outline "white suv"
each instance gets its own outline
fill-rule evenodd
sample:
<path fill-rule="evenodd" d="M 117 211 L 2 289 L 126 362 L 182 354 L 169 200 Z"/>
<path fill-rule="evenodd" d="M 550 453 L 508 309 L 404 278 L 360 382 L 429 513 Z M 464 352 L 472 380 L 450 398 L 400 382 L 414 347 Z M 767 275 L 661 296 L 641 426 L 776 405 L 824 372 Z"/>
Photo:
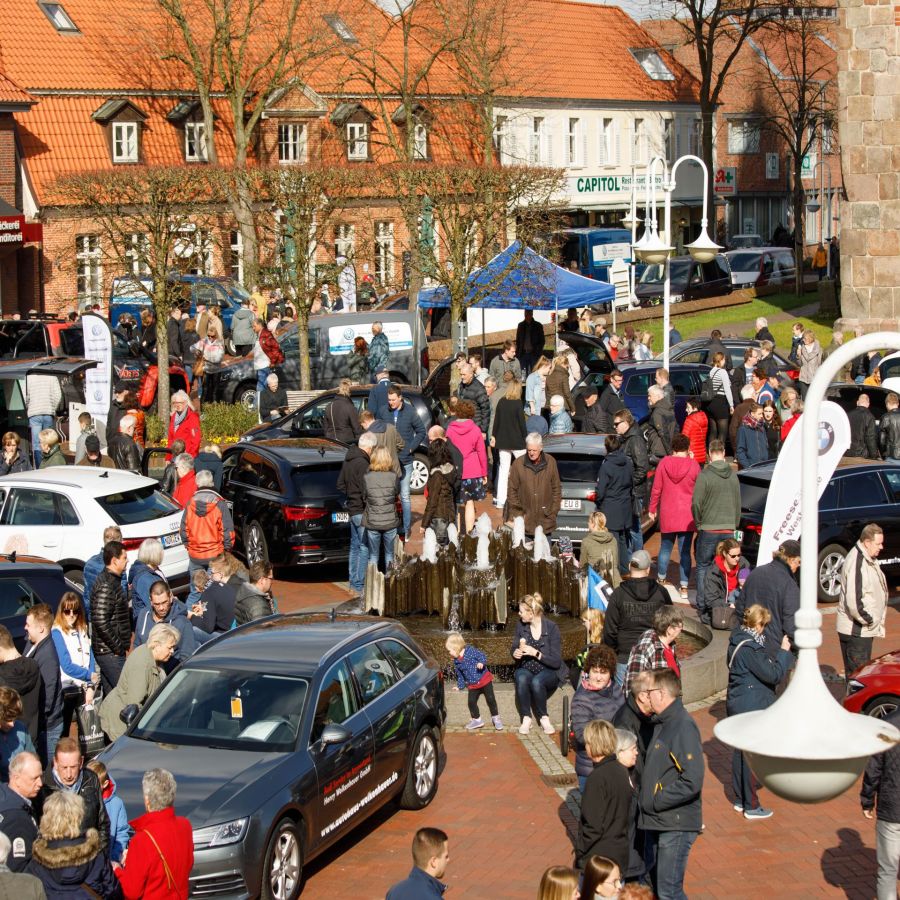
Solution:
<path fill-rule="evenodd" d="M 119 525 L 130 563 L 135 561 L 141 542 L 148 537 L 160 537 L 164 547 L 162 571 L 172 588 L 187 586 L 188 556 L 180 535 L 182 510 L 171 498 L 159 491 L 157 480 L 124 471 L 80 466 L 61 466 L 0 477 L 0 553 L 39 556 L 59 563 L 70 580 L 81 582 L 84 562 L 102 549 L 103 530 L 109 525 Z"/>

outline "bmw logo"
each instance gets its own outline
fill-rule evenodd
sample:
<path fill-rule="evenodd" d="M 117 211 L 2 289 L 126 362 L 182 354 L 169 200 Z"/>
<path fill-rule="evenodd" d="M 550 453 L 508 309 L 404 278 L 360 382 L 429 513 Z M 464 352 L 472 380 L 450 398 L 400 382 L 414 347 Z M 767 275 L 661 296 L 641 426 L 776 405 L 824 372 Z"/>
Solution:
<path fill-rule="evenodd" d="M 348 327 L 343 330 L 342 336 L 345 341 L 350 341 L 354 339 L 354 330 L 352 327 Z"/>
<path fill-rule="evenodd" d="M 830 450 L 834 443 L 834 429 L 828 422 L 820 422 L 818 430 L 818 451 L 820 456 L 824 455 Z"/>

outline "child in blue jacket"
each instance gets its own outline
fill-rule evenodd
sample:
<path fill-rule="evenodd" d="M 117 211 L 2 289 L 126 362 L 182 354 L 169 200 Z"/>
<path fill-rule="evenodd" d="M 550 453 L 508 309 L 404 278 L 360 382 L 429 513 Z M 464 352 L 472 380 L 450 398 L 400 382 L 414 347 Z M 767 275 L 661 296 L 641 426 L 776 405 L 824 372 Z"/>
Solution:
<path fill-rule="evenodd" d="M 484 695 L 491 715 L 491 722 L 498 731 L 503 729 L 503 724 L 499 714 L 492 683 L 493 677 L 486 665 L 486 656 L 482 651 L 467 645 L 463 637 L 458 633 L 452 633 L 448 638 L 445 645 L 453 660 L 457 677 L 457 690 L 468 689 L 468 706 L 472 719 L 466 726 L 467 730 L 473 731 L 483 727 L 484 723 L 479 714 L 478 701 L 480 696 Z"/>
<path fill-rule="evenodd" d="M 93 758 L 85 766 L 96 774 L 100 783 L 102 796 L 109 820 L 110 834 L 109 856 L 112 861 L 121 863 L 131 837 L 131 830 L 128 822 L 128 818 L 123 800 L 116 795 L 116 787 L 104 763 Z"/>

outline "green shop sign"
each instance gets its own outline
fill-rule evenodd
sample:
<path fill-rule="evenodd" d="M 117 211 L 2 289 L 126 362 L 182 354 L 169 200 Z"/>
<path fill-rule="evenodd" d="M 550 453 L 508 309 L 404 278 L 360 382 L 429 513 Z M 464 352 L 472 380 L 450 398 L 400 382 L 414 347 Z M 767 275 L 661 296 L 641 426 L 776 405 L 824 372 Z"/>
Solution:
<path fill-rule="evenodd" d="M 640 174 L 633 176 L 629 173 L 620 173 L 591 176 L 570 177 L 570 182 L 575 194 L 610 194 L 630 192 L 633 186 L 638 192 L 647 190 L 647 174 Z M 663 186 L 663 175 L 656 173 L 653 179 L 653 183 L 657 190 L 661 190 Z"/>

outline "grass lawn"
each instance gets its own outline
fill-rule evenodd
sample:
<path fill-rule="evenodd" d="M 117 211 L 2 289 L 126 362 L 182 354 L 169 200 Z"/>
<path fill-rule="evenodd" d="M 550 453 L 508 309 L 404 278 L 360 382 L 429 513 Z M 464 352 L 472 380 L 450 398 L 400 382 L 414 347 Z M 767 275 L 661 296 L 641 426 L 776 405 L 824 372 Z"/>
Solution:
<path fill-rule="evenodd" d="M 753 337 L 755 333 L 755 319 L 761 316 L 769 319 L 769 327 L 775 337 L 778 348 L 790 347 L 790 337 L 795 318 L 784 321 L 772 321 L 778 314 L 815 303 L 817 298 L 815 293 L 810 293 L 798 298 L 794 294 L 782 293 L 762 298 L 757 298 L 746 304 L 689 315 L 673 316 L 672 321 L 684 339 L 708 336 L 711 330 L 718 328 L 723 332 L 723 336 Z M 798 319 L 813 329 L 824 346 L 830 343 L 832 319 L 815 316 Z M 662 319 L 653 319 L 644 324 L 636 323 L 635 331 L 647 330 L 654 335 L 653 346 L 655 352 L 662 352 Z M 678 310 L 675 304 L 672 310 Z"/>

